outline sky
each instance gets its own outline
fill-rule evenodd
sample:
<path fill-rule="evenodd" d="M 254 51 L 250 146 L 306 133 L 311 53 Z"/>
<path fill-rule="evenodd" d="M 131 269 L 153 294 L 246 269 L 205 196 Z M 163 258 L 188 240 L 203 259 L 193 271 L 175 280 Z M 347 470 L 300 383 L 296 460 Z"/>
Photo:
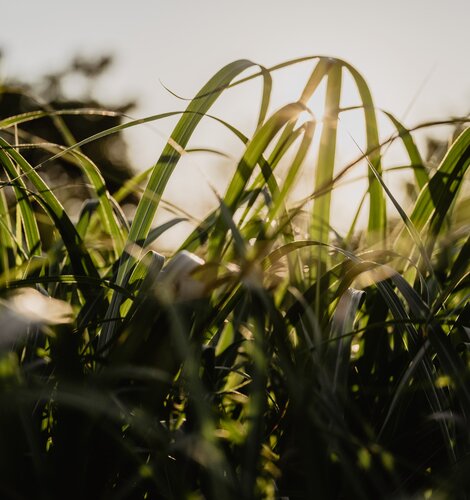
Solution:
<path fill-rule="evenodd" d="M 236 59 L 246 58 L 269 67 L 292 58 L 318 54 L 339 57 L 348 61 L 362 73 L 368 83 L 377 106 L 391 111 L 409 126 L 431 119 L 467 114 L 470 110 L 470 67 L 468 63 L 468 21 L 470 17 L 470 0 L 396 0 L 392 2 L 380 0 L 291 0 L 196 0 L 83 0 L 71 3 L 57 0 L 11 2 L 0 0 L 2 16 L 0 47 L 4 53 L 0 69 L 0 78 L 20 77 L 25 80 L 32 80 L 45 73 L 61 69 L 73 55 L 94 56 L 110 52 L 115 58 L 113 69 L 97 84 L 96 93 L 110 105 L 128 97 L 136 97 L 139 104 L 133 115 L 137 117 L 184 108 L 184 103 L 167 92 L 162 83 L 179 95 L 190 97 L 222 66 Z M 133 131 L 128 136 L 136 168 L 143 168 L 155 161 L 174 122 L 168 121 Z M 249 92 L 259 98 L 259 87 L 254 83 L 245 90 L 236 91 L 233 97 L 220 104 L 216 110 L 237 125 L 249 129 L 255 118 L 256 99 Z M 281 74 L 274 92 L 273 107 L 298 96 L 303 72 L 296 68 Z M 181 199 L 190 185 L 182 187 L 182 178 L 170 188 Z M 202 142 L 221 133 L 208 127 L 205 136 L 196 137 Z M 215 161 L 199 156 L 193 163 L 201 165 Z M 230 152 L 234 147 L 227 138 L 223 144 Z M 212 165 L 205 174 L 210 184 Z"/>

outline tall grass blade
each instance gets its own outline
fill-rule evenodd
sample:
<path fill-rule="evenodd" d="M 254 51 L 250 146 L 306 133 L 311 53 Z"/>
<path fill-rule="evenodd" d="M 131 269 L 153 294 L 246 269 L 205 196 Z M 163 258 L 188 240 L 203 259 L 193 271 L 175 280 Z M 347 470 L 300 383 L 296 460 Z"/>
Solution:
<path fill-rule="evenodd" d="M 355 81 L 363 104 L 367 143 L 366 152 L 371 162 L 379 173 L 381 173 L 381 160 L 377 120 L 373 100 L 369 89 L 364 79 L 357 70 L 348 63 L 343 63 L 351 74 Z M 386 209 L 385 198 L 380 185 L 375 176 L 369 171 L 369 211 L 368 226 L 369 238 L 372 242 L 384 240 L 386 235 Z"/>
<path fill-rule="evenodd" d="M 244 193 L 245 188 L 251 176 L 256 165 L 260 163 L 263 153 L 278 132 L 288 123 L 296 119 L 302 111 L 305 111 L 305 107 L 299 103 L 293 103 L 285 106 L 278 111 L 267 121 L 263 127 L 256 132 L 253 140 L 249 143 L 243 156 L 239 163 L 235 174 L 228 187 L 224 198 L 224 202 L 232 214 L 234 214 Z M 214 258 L 219 255 L 222 247 L 226 232 L 225 223 L 223 219 L 219 217 L 218 222 L 216 223 L 209 253 L 210 258 Z M 269 167 L 268 171 L 264 173 L 266 182 L 273 178 L 270 166 L 264 164 L 265 169 Z"/>
<path fill-rule="evenodd" d="M 99 275 L 73 224 L 69 218 L 63 207 L 47 185 L 28 162 L 15 150 L 10 150 L 9 154 L 28 178 L 38 192 L 36 198 L 56 226 L 67 248 L 70 258 L 71 263 L 77 275 L 85 276 L 98 277 Z M 4 148 L 9 148 L 8 144 L 4 139 L 0 137 L 0 146 Z M 89 294 L 89 290 L 84 290 L 85 297 Z"/>
<path fill-rule="evenodd" d="M 315 190 L 318 191 L 324 188 L 331 183 L 333 177 L 334 171 L 336 152 L 336 141 L 341 92 L 342 74 L 342 68 L 338 63 L 329 68 L 325 104 L 325 113 L 323 119 L 323 126 L 318 155 L 318 159 L 315 172 Z M 325 243 L 328 242 L 330 213 L 331 192 L 329 191 L 314 200 L 311 229 L 311 238 Z"/>
<path fill-rule="evenodd" d="M 427 230 L 427 251 L 431 252 L 437 237 L 443 227 L 444 220 L 448 216 L 449 210 L 462 184 L 463 177 L 470 163 L 470 128 L 466 128 L 451 147 L 435 173 L 421 192 L 410 216 L 411 221 L 418 231 Z M 398 245 L 405 245 L 406 239 L 402 233 Z"/>
<path fill-rule="evenodd" d="M 30 256 L 35 255 L 41 255 L 41 241 L 36 220 L 30 200 L 28 191 L 24 183 L 21 179 L 17 179 L 17 170 L 10 158 L 4 150 L 0 150 L 0 162 L 3 166 L 12 184 L 18 206 L 19 211 L 18 215 L 21 226 L 24 231 L 26 242 L 26 248 L 27 252 Z"/>
<path fill-rule="evenodd" d="M 160 159 L 153 168 L 142 198 L 139 204 L 129 232 L 128 244 L 141 246 L 147 237 L 165 187 L 181 155 L 180 148 L 185 148 L 191 136 L 204 115 L 218 98 L 226 87 L 240 73 L 253 66 L 252 62 L 245 60 L 241 60 L 230 64 L 219 71 L 200 91 L 187 107 L 187 113 L 181 117 L 171 136 L 171 140 L 164 149 Z M 128 253 L 125 252 L 118 270 L 117 283 L 122 284 L 125 277 L 133 260 Z M 114 294 L 106 317 L 116 317 L 119 307 L 120 297 Z M 103 330 L 99 342 L 107 344 L 112 335 L 114 323 L 108 323 Z M 178 150 L 174 148 L 175 143 L 179 146 Z"/>
<path fill-rule="evenodd" d="M 351 351 L 352 336 L 344 337 L 345 333 L 351 333 L 354 329 L 354 321 L 365 292 L 349 288 L 340 298 L 332 318 L 327 356 L 327 371 L 332 375 L 330 388 L 335 393 L 339 392 L 344 397 L 347 391 L 347 380 Z"/>
<path fill-rule="evenodd" d="M 398 134 L 401 139 L 409 157 L 413 170 L 415 180 L 418 187 L 421 190 L 429 180 L 429 177 L 426 170 L 425 171 L 424 163 L 412 136 L 408 129 L 397 119 L 389 112 L 384 112 L 393 124 L 397 130 Z"/>
<path fill-rule="evenodd" d="M 16 244 L 13 235 L 10 215 L 4 189 L 0 188 L 0 241 L 3 243 L 0 245 L 1 265 L 1 272 L 7 275 L 11 266 L 15 266 L 15 252 Z"/>

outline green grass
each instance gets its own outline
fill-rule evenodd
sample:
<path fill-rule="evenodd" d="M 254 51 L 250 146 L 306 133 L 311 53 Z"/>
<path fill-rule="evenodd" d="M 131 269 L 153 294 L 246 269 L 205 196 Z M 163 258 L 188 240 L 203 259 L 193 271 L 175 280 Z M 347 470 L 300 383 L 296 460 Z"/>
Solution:
<path fill-rule="evenodd" d="M 99 113 L 95 110 L 41 111 L 0 120 L 0 163 L 4 171 L 0 193 L 0 317 L 5 328 L 0 343 L 0 493 L 2 498 L 196 499 L 307 498 L 466 498 L 470 487 L 469 291 L 469 200 L 463 186 L 470 159 L 470 129 L 463 129 L 436 170 L 429 169 L 415 143 L 413 133 L 389 113 L 384 113 L 397 132 L 381 145 L 376 108 L 364 79 L 350 64 L 338 59 L 312 56 L 265 69 L 247 61 L 233 62 L 214 75 L 182 112 L 168 113 L 132 121 L 103 131 L 75 144 L 64 127 L 64 145 L 44 145 L 49 158 L 39 165 L 30 165 L 15 141 L 23 123 L 50 115 L 60 128 L 62 114 Z M 158 252 L 158 239 L 185 216 L 154 227 L 164 191 L 182 155 L 190 153 L 191 139 L 202 119 L 214 120 L 240 140 L 244 151 L 219 203 L 166 261 Z M 155 165 L 110 195 L 99 168 L 79 150 L 82 146 L 127 128 L 177 115 L 179 120 Z M 230 99 L 230 88 L 260 77 L 263 83 L 256 129 L 251 137 L 210 113 L 212 105 L 222 96 Z M 355 162 L 338 167 L 338 121 L 353 108 L 342 108 L 343 76 L 350 74 L 360 96 L 366 145 Z M 50 163 L 59 157 L 81 169 L 91 197 L 77 217 L 67 212 L 42 175 Z M 350 207 L 353 223 L 343 235 L 332 230 L 331 198 L 342 177 L 365 160 L 369 168 L 363 206 Z M 419 195 L 410 208 L 401 206 L 384 180 L 382 156 L 392 142 L 402 142 Z M 272 75 L 299 63 L 311 63 L 312 71 L 305 86 L 299 88 L 299 100 L 271 112 Z M 320 124 L 322 129 L 310 196 L 298 203 L 291 195 Z M 307 106 L 325 81 L 325 116 L 319 124 Z M 134 219 L 128 224 L 121 210 L 128 194 L 141 193 Z M 355 220 L 366 211 L 367 225 L 358 231 Z M 467 119 L 447 121 L 462 127 Z"/>

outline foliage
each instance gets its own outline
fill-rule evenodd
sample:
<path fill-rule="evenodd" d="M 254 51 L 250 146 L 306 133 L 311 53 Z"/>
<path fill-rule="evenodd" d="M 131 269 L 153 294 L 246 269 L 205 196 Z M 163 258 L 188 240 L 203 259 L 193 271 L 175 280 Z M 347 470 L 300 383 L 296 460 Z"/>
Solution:
<path fill-rule="evenodd" d="M 174 115 L 169 113 L 114 126 L 66 147 L 47 146 L 48 160 L 35 168 L 13 142 L 1 136 L 0 162 L 7 177 L 0 192 L 0 266 L 2 331 L 0 366 L 0 461 L 1 498 L 211 498 L 215 499 L 288 498 L 465 498 L 469 485 L 469 276 L 468 199 L 460 193 L 470 158 L 470 129 L 464 129 L 435 170 L 429 172 L 408 129 L 388 113 L 397 134 L 380 144 L 375 107 L 364 79 L 351 65 L 337 58 L 311 57 L 257 70 L 250 61 L 237 61 L 221 69 L 188 104 L 155 166 L 112 196 L 96 164 L 86 154 L 85 148 L 132 126 Z M 251 137 L 219 119 L 244 145 L 244 151 L 220 205 L 199 224 L 167 263 L 155 250 L 155 241 L 182 218 L 151 228 L 166 186 L 201 119 L 208 119 L 211 106 L 228 88 L 261 77 L 263 88 L 257 129 Z M 350 211 L 367 210 L 367 228 L 338 236 L 330 228 L 330 196 L 342 175 L 365 159 L 369 165 L 367 204 Z M 362 102 L 367 148 L 357 162 L 335 171 L 338 119 L 349 110 L 341 108 L 342 77 L 347 73 L 353 78 Z M 73 162 L 84 173 L 91 197 L 74 223 L 42 176 L 42 165 L 59 159 Z M 382 178 L 382 154 L 391 141 L 402 141 L 420 194 L 409 211 L 401 207 Z M 326 106 L 310 203 L 292 203 L 289 197 L 311 144 L 318 124 L 307 106 L 322 82 L 326 82 Z M 269 105 L 273 72 L 302 62 L 314 65 L 299 100 L 271 113 Z M 147 175 L 148 181 L 129 228 L 118 203 Z M 0 128 L 8 132 L 44 115 L 31 113 L 3 118 Z M 307 239 L 298 239 L 298 226 L 308 219 Z M 400 216 L 399 220 L 386 216 L 387 198 Z M 288 162 L 287 174 L 279 182 L 276 168 Z M 46 221 L 49 242 L 43 243 Z"/>
<path fill-rule="evenodd" d="M 61 70 L 50 74 L 29 85 L 15 80 L 4 82 L 0 88 L 0 119 L 4 120 L 10 117 L 25 114 L 25 118 L 20 129 L 15 131 L 13 127 L 2 129 L 2 136 L 11 142 L 17 141 L 25 145 L 29 144 L 29 148 L 23 147 L 23 156 L 33 165 L 38 165 L 51 155 L 47 143 L 69 146 L 94 134 L 121 124 L 125 115 L 135 104 L 132 100 L 112 110 L 95 96 L 94 88 L 97 81 L 108 71 L 112 64 L 112 57 L 104 56 L 91 61 L 78 57 Z M 127 148 L 121 134 L 118 132 L 98 142 L 87 143 L 81 150 L 96 163 L 100 165 L 100 170 L 107 182 L 108 187 L 112 193 L 133 175 L 127 155 Z M 88 194 L 78 181 L 81 171 L 63 157 L 48 163 L 42 170 L 42 174 L 47 176 L 48 181 L 65 203 L 72 197 L 82 198 Z M 70 96 L 70 81 L 82 89 L 81 95 Z M 71 195 L 70 190 L 63 193 L 59 190 L 70 189 L 72 183 L 74 190 Z"/>

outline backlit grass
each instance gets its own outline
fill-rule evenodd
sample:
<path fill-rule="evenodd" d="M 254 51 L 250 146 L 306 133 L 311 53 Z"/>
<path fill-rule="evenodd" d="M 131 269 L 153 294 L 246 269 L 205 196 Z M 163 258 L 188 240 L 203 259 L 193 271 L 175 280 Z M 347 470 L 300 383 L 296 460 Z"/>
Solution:
<path fill-rule="evenodd" d="M 338 58 L 311 57 L 264 69 L 244 59 L 227 65 L 214 75 L 182 112 L 168 113 L 128 122 L 75 143 L 64 128 L 64 144 L 40 146 L 51 156 L 40 165 L 30 165 L 17 141 L 23 123 L 51 115 L 60 131 L 63 114 L 100 113 L 96 110 L 39 111 L 0 120 L 0 162 L 3 172 L 0 194 L 0 277 L 2 333 L 0 340 L 0 490 L 2 498 L 176 498 L 248 499 L 255 498 L 465 498 L 470 488 L 468 471 L 470 400 L 469 377 L 469 201 L 462 187 L 470 160 L 470 129 L 464 127 L 435 171 L 427 168 L 410 132 L 393 114 L 385 113 L 396 132 L 381 144 L 376 108 L 363 77 L 351 66 Z M 244 151 L 217 207 L 194 229 L 174 255 L 165 258 L 157 252 L 167 230 L 186 219 L 178 216 L 162 225 L 154 225 L 167 184 L 202 120 L 215 120 L 239 139 Z M 178 115 L 179 120 L 155 165 L 111 196 L 99 168 L 79 148 L 121 130 Z M 226 121 L 210 115 L 212 105 L 220 98 L 230 98 L 230 88 L 255 78 L 263 81 L 256 131 L 249 137 Z M 337 121 L 352 109 L 342 107 L 343 76 L 350 74 L 360 96 L 366 145 L 356 161 L 338 167 Z M 43 175 L 49 163 L 60 157 L 81 169 L 90 197 L 78 215 L 68 213 Z M 331 199 L 340 180 L 363 161 L 369 166 L 363 206 L 350 206 L 352 225 L 343 235 L 332 230 Z M 418 194 L 411 208 L 401 206 L 383 178 L 383 157 L 390 143 L 402 142 Z M 277 70 L 301 63 L 311 64 L 312 71 L 297 100 L 271 112 L 272 77 Z M 309 198 L 298 202 L 291 195 L 319 128 L 320 137 Z M 324 81 L 325 115 L 316 119 L 308 104 Z M 121 208 L 131 192 L 141 194 L 134 218 L 128 222 Z M 367 214 L 363 230 L 355 226 L 360 212 Z M 447 122 L 465 127 L 465 118 Z"/>

